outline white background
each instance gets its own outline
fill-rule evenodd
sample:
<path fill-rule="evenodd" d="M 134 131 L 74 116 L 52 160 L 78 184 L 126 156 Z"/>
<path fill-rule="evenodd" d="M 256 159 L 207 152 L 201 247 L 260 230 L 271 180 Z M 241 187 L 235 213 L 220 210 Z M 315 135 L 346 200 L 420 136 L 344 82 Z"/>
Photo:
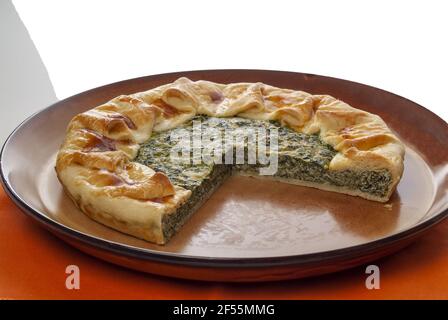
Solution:
<path fill-rule="evenodd" d="M 232 68 L 285 70 L 319 74 L 347 79 L 371 85 L 402 95 L 422 105 L 448 120 L 447 90 L 448 61 L 448 22 L 446 1 L 273 1 L 234 0 L 218 1 L 98 1 L 14 0 L 13 4 L 27 29 L 47 70 L 58 99 L 107 83 L 139 76 L 183 70 Z M 19 104 L 14 107 L 16 121 L 8 121 L 2 105 L 0 141 L 19 119 L 45 106 L 37 103 L 25 107 Z"/>

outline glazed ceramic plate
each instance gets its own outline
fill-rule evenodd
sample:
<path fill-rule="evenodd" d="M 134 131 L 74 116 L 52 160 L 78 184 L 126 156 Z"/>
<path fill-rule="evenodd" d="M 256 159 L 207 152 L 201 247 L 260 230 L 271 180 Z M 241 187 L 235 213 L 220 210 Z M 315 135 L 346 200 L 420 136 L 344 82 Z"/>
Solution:
<path fill-rule="evenodd" d="M 253 70 L 213 70 L 164 74 L 122 81 L 85 92 L 59 102 L 34 115 L 19 126 L 6 141 L 1 156 L 1 176 L 7 193 L 26 214 L 60 238 L 80 249 L 99 258 L 137 270 L 181 278 L 227 281 L 260 281 L 296 278 L 336 271 L 362 264 L 392 253 L 406 246 L 448 215 L 448 199 L 448 125 L 431 112 L 409 100 L 373 87 L 334 78 L 299 73 Z M 116 96 L 145 90 L 176 80 L 180 75 L 196 80 L 203 79 L 225 83 L 245 81 L 250 82 L 262 82 L 280 87 L 301 90 L 316 94 L 329 94 L 345 101 L 355 107 L 380 115 L 406 144 L 405 171 L 397 190 L 387 205 L 353 197 L 314 189 L 245 177 L 230 177 L 166 246 L 154 245 L 110 229 L 89 219 L 80 212 L 63 192 L 54 172 L 55 156 L 64 136 L 66 126 L 73 116 L 107 101 Z"/>

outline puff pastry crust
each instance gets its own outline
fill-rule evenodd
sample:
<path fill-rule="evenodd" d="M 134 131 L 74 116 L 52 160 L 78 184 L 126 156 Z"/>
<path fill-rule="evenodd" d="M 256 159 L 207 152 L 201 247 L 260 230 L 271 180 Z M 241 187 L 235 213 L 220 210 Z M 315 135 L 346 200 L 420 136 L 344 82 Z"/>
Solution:
<path fill-rule="evenodd" d="M 57 175 L 65 190 L 81 210 L 91 218 L 116 229 L 143 239 L 161 244 L 167 242 L 161 227 L 164 215 L 172 214 L 189 198 L 191 191 L 173 185 L 165 174 L 133 161 L 137 154 L 140 144 L 150 138 L 153 131 L 163 131 L 177 127 L 199 114 L 217 117 L 239 117 L 262 120 L 277 120 L 283 125 L 307 134 L 319 134 L 321 140 L 330 145 L 338 152 L 329 164 L 329 170 L 370 170 L 387 169 L 392 177 L 392 186 L 389 193 L 383 198 L 360 196 L 382 202 L 387 201 L 401 177 L 403 170 L 404 146 L 379 116 L 354 108 L 339 100 L 327 95 L 312 95 L 306 92 L 278 88 L 262 83 L 243 83 L 221 84 L 208 81 L 192 81 L 186 78 L 179 78 L 175 82 L 135 94 L 119 96 L 97 107 L 75 116 L 68 125 L 66 136 L 57 156 L 56 165 Z"/>

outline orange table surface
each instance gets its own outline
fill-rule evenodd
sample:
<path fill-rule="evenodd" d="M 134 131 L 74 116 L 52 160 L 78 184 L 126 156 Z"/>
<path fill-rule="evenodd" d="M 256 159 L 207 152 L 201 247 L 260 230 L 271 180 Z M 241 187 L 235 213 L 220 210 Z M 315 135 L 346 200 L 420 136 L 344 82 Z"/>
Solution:
<path fill-rule="evenodd" d="M 262 283 L 245 283 L 241 284 L 202 282 L 169 278 L 134 271 L 107 263 L 85 254 L 64 243 L 26 217 L 12 202 L 0 187 L 0 299 L 448 299 L 448 218 L 410 246 L 392 256 L 373 262 L 380 267 L 380 290 L 368 290 L 365 286 L 366 274 L 363 266 L 337 273 L 307 279 Z M 65 270 L 68 265 L 77 265 L 80 270 L 80 290 L 68 290 L 65 286 L 66 275 Z"/>

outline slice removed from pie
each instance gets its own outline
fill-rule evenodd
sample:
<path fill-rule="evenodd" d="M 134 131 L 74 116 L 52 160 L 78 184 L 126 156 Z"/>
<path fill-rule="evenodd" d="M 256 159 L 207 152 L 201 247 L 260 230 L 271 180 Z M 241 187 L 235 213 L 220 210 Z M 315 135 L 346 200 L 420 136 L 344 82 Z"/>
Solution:
<path fill-rule="evenodd" d="M 96 221 L 128 234 L 159 244 L 165 244 L 227 177 L 233 174 L 256 176 L 342 193 L 382 202 L 388 201 L 401 177 L 403 170 L 404 147 L 379 116 L 352 107 L 330 96 L 309 94 L 304 92 L 278 88 L 260 83 L 219 84 L 207 81 L 193 81 L 181 77 L 175 82 L 143 92 L 117 97 L 102 105 L 74 117 L 68 127 L 65 140 L 58 154 L 56 165 L 58 177 L 67 193 L 84 213 Z M 214 140 L 195 145 L 194 139 L 198 133 L 202 136 L 204 132 L 214 132 Z M 266 154 L 271 163 L 249 160 L 249 153 L 254 150 L 255 155 Z M 261 152 L 259 140 L 250 140 L 261 135 L 269 146 Z M 273 162 L 277 165 L 267 174 L 261 171 Z M 211 153 L 203 152 L 211 146 L 221 146 Z M 236 133 L 230 141 L 225 139 L 229 133 Z M 244 158 L 238 158 L 238 150 L 243 152 Z M 212 155 L 212 160 L 204 158 L 204 154 Z"/>

